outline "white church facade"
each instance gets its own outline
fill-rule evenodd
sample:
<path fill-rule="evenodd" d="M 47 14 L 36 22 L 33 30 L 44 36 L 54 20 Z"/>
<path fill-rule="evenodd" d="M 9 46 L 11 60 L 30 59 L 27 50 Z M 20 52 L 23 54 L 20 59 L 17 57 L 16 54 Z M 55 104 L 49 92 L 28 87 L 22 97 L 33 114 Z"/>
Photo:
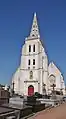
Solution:
<path fill-rule="evenodd" d="M 21 57 L 20 65 L 17 69 L 15 73 L 13 74 L 12 79 L 12 84 L 14 84 L 14 92 L 19 94 L 22 95 L 32 95 L 36 92 L 38 92 L 43 95 L 45 90 L 47 94 L 51 93 L 52 89 L 51 85 L 55 84 L 56 86 L 55 85 L 55 90 L 60 91 L 62 88 L 63 94 L 65 93 L 64 89 L 65 91 L 65 86 L 63 77 L 60 71 L 53 62 L 49 64 L 48 62 L 48 58 L 46 53 L 45 50 L 45 49 L 40 38 L 40 35 L 37 21 L 36 12 L 34 15 L 31 31 L 29 36 L 25 39 L 25 43 L 22 48 Z"/>

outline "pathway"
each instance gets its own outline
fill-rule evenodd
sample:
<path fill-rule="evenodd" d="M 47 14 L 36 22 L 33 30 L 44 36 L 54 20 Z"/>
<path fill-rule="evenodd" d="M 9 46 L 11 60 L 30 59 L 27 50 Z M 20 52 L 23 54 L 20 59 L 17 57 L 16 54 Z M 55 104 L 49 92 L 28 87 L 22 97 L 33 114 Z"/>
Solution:
<path fill-rule="evenodd" d="M 59 105 L 61 106 L 54 107 L 48 110 L 44 110 L 40 112 L 39 112 L 29 119 L 66 119 L 66 103 L 64 104 Z"/>

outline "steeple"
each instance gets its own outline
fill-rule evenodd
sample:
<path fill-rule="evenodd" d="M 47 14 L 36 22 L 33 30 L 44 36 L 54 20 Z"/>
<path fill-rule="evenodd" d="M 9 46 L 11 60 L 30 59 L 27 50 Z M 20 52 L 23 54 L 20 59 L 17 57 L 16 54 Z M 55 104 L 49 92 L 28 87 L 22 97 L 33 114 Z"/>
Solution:
<path fill-rule="evenodd" d="M 40 37 L 39 30 L 38 26 L 36 13 L 34 13 L 34 16 L 32 26 L 30 34 L 30 37 Z"/>

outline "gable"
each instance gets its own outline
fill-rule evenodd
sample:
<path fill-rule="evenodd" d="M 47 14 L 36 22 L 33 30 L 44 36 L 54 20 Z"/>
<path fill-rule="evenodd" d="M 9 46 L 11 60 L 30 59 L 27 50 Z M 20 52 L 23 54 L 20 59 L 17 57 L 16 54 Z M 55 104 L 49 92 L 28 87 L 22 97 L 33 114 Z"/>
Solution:
<path fill-rule="evenodd" d="M 57 66 L 52 62 L 49 64 L 49 74 L 54 74 L 56 76 L 61 74 L 61 73 Z"/>

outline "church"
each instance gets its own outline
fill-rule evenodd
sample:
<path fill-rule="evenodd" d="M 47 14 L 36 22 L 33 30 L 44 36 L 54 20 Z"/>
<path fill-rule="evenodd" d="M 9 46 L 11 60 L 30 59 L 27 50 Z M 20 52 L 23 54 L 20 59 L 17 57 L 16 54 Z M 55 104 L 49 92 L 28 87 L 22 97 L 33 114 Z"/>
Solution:
<path fill-rule="evenodd" d="M 65 86 L 64 79 L 62 74 L 58 68 L 54 63 L 55 62 L 50 62 L 49 64 L 48 59 L 48 57 L 45 50 L 44 46 L 41 39 L 38 25 L 38 21 L 37 19 L 36 12 L 33 17 L 33 21 L 30 33 L 28 37 L 26 39 L 25 37 L 25 42 L 22 48 L 21 53 L 21 57 L 20 64 L 15 73 L 13 74 L 12 79 L 12 87 L 14 87 L 14 91 L 16 94 L 25 95 L 32 95 L 36 92 L 39 92 L 41 94 L 45 94 L 43 93 L 50 94 L 52 92 L 53 88 L 54 85 L 54 90 L 59 91 L 63 90 L 62 91 L 64 95 L 65 93 Z"/>

